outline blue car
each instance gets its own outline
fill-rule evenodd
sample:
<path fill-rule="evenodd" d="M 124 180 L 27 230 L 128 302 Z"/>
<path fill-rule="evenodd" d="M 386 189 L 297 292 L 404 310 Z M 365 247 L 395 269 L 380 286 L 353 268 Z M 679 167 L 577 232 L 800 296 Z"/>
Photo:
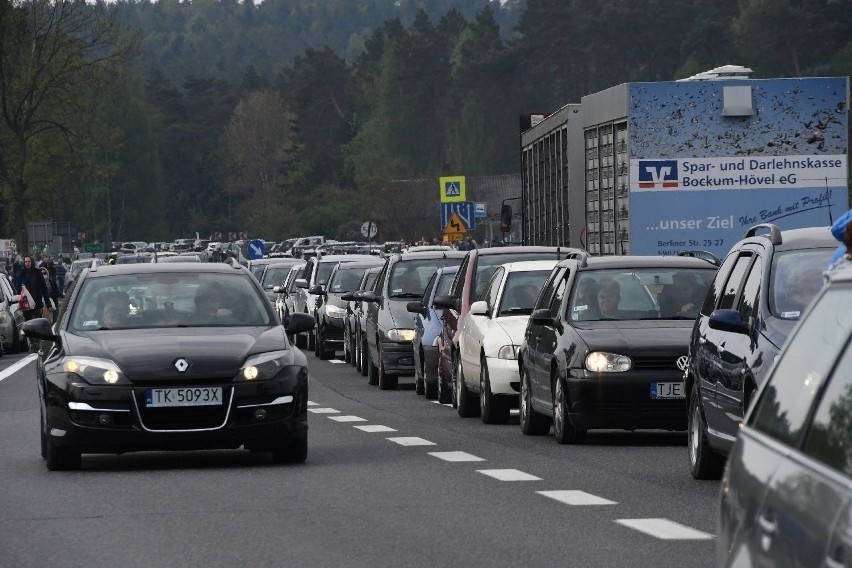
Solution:
<path fill-rule="evenodd" d="M 438 358 L 437 340 L 441 331 L 441 321 L 443 309 L 436 309 L 433 305 L 434 296 L 448 294 L 455 276 L 458 270 L 458 266 L 448 266 L 437 269 L 428 283 L 422 299 L 418 301 L 410 302 L 407 307 L 408 311 L 415 314 L 415 336 L 413 343 L 415 370 L 415 390 L 417 394 L 425 394 L 427 399 L 436 399 L 438 395 L 438 376 L 437 372 Z"/>

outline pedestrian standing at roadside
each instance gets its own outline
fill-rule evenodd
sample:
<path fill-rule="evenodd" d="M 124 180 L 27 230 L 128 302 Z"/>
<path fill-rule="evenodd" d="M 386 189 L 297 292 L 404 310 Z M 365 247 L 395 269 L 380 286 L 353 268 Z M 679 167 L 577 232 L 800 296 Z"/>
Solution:
<path fill-rule="evenodd" d="M 60 296 L 64 295 L 65 280 L 67 273 L 67 271 L 64 258 L 60 256 L 59 261 L 55 264 L 56 278 L 57 285 Z"/>
<path fill-rule="evenodd" d="M 50 277 L 49 268 L 43 265 L 39 270 L 40 270 L 45 280 L 47 292 L 50 301 L 45 303 L 45 306 L 51 310 L 51 314 L 59 306 L 59 295 L 58 288 L 55 284 L 53 279 Z"/>
<path fill-rule="evenodd" d="M 844 242 L 847 224 L 852 220 L 852 210 L 849 210 L 838 218 L 832 225 L 830 230 L 835 239 L 841 243 L 833 254 L 826 268 L 826 273 L 839 260 L 840 260 L 847 251 L 847 248 Z"/>
<path fill-rule="evenodd" d="M 23 266 L 16 278 L 14 284 L 16 293 L 20 294 L 24 286 L 32 297 L 34 305 L 31 305 L 29 310 L 24 311 L 25 320 L 29 321 L 34 318 L 43 316 L 44 308 L 50 304 L 50 298 L 48 292 L 48 286 L 42 273 L 36 266 L 32 256 L 26 254 L 23 258 Z"/>

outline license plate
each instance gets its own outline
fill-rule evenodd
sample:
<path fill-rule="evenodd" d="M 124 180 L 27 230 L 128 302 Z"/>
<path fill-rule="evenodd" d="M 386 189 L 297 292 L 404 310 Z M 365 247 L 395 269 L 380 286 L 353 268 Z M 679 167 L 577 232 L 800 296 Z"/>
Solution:
<path fill-rule="evenodd" d="M 685 398 L 683 382 L 652 382 L 650 386 L 650 395 L 652 399 L 674 399 Z"/>
<path fill-rule="evenodd" d="M 152 388 L 146 389 L 146 407 L 152 408 L 163 407 L 208 406 L 218 406 L 222 405 L 222 387 L 188 387 L 186 388 Z"/>

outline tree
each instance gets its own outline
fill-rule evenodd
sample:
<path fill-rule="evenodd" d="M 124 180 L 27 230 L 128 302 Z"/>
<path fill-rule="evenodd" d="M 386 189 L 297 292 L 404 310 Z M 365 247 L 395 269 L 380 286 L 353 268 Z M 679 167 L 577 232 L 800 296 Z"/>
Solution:
<path fill-rule="evenodd" d="M 103 4 L 92 6 L 85 3 L 60 0 L 31 0 L 27 2 L 0 0 L 0 131 L 0 181 L 8 191 L 8 214 L 20 251 L 28 251 L 27 216 L 29 207 L 34 198 L 30 193 L 28 180 L 32 167 L 32 147 L 40 138 L 58 135 L 64 138 L 69 153 L 73 151 L 76 134 L 74 127 L 76 113 L 80 111 L 81 94 L 97 88 L 109 71 L 134 52 L 132 39 L 126 37 Z"/>

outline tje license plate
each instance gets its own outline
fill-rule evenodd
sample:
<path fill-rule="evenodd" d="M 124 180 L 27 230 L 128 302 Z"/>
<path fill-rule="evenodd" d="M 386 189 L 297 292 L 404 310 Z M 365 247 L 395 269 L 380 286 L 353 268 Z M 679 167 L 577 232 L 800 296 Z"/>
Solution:
<path fill-rule="evenodd" d="M 650 386 L 650 395 L 652 399 L 672 399 L 685 398 L 683 382 L 652 382 Z"/>
<path fill-rule="evenodd" d="M 163 407 L 202 406 L 209 406 L 222 405 L 222 387 L 188 387 L 186 388 L 150 388 L 146 390 L 146 406 L 150 408 Z"/>

